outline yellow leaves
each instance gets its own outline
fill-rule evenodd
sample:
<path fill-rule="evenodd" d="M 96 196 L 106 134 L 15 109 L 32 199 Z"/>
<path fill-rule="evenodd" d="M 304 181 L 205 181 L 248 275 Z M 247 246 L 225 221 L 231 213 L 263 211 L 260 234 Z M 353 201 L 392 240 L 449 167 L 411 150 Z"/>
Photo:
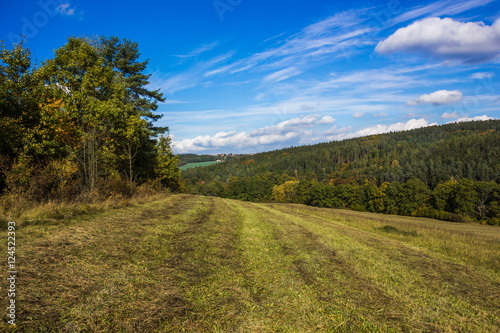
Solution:
<path fill-rule="evenodd" d="M 47 101 L 43 103 L 39 103 L 39 107 L 43 110 L 50 113 L 63 108 L 64 106 L 64 102 L 60 99 L 48 99 Z"/>
<path fill-rule="evenodd" d="M 256 163 L 255 160 L 251 159 L 250 160 L 244 161 L 241 163 L 248 166 L 253 165 Z"/>
<path fill-rule="evenodd" d="M 60 177 L 64 178 L 68 178 L 72 175 L 78 172 L 78 166 L 74 161 L 67 159 L 63 160 L 53 161 L 50 166 L 56 171 L 56 174 L 60 175 Z"/>
<path fill-rule="evenodd" d="M 293 202 L 294 199 L 296 195 L 296 189 L 299 183 L 299 181 L 286 181 L 286 182 L 280 185 L 273 186 L 272 196 L 274 200 L 278 201 L 279 202 Z"/>

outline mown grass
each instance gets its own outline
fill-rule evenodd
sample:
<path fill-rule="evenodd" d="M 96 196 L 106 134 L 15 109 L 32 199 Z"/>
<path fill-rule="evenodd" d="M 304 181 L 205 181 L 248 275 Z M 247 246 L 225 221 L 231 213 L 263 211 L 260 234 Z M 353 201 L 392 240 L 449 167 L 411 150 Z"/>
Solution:
<path fill-rule="evenodd" d="M 152 200 L 71 215 L 65 218 L 39 218 L 33 212 L 17 232 L 19 281 L 17 327 L 3 326 L 3 330 L 25 332 L 494 332 L 500 328 L 499 300 L 500 296 L 500 228 L 470 225 L 466 232 L 460 225 L 426 219 L 417 219 L 281 204 L 260 204 L 189 195 L 167 195 Z"/>
<path fill-rule="evenodd" d="M 179 169 L 184 171 L 185 170 L 192 168 L 207 166 L 213 165 L 218 163 L 222 163 L 219 161 L 208 161 L 204 162 L 200 162 L 188 163 L 184 165 L 179 167 Z"/>

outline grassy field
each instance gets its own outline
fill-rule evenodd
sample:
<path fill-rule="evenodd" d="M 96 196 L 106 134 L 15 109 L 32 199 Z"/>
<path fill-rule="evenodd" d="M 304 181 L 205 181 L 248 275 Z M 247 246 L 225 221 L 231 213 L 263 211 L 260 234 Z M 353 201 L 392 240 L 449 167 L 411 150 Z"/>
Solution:
<path fill-rule="evenodd" d="M 447 222 L 282 204 L 261 204 L 190 195 L 169 195 L 149 202 L 61 219 L 56 217 L 40 219 L 30 217 L 17 229 L 18 283 L 17 328 L 3 326 L 3 330 L 25 332 L 498 332 L 500 327 L 500 228 Z"/>
<path fill-rule="evenodd" d="M 178 167 L 182 170 L 203 166 L 207 166 L 215 164 L 220 163 L 220 161 L 208 161 L 204 162 L 200 162 L 192 163 L 188 163 L 180 167 Z"/>

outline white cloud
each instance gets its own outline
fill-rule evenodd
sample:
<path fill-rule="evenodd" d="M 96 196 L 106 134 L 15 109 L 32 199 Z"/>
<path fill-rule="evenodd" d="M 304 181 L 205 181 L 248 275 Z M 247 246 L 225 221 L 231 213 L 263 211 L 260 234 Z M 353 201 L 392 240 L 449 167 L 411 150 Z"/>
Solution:
<path fill-rule="evenodd" d="M 462 98 L 462 93 L 457 90 L 452 91 L 444 90 L 440 90 L 430 94 L 426 94 L 419 97 L 413 100 L 407 102 L 407 105 L 416 105 L 428 103 L 431 103 L 435 105 L 441 105 L 454 103 L 459 102 Z"/>
<path fill-rule="evenodd" d="M 359 9 L 340 12 L 305 27 L 300 31 L 282 40 L 276 40 L 275 36 L 270 38 L 276 41 L 273 46 L 262 52 L 255 53 L 248 57 L 236 61 L 229 65 L 218 68 L 213 71 L 218 74 L 225 73 L 233 74 L 249 70 L 279 70 L 277 73 L 290 67 L 302 68 L 312 66 L 320 60 L 324 59 L 349 55 L 353 47 L 366 44 L 366 34 L 371 32 L 371 28 L 366 27 L 363 23 L 370 17 L 367 9 Z"/>
<path fill-rule="evenodd" d="M 267 145 L 277 143 L 282 143 L 297 137 L 300 134 L 296 132 L 289 132 L 281 134 L 275 134 L 271 133 L 267 134 L 263 133 L 259 135 L 255 134 L 250 134 L 243 132 L 232 131 L 230 132 L 221 132 L 217 133 L 213 136 L 199 136 L 192 139 L 186 139 L 179 141 L 174 141 L 173 145 L 176 152 L 178 153 L 198 151 L 226 148 L 233 149 L 241 149 L 261 145 Z"/>
<path fill-rule="evenodd" d="M 180 100 L 167 99 L 161 104 L 183 104 L 188 103 L 188 102 Z"/>
<path fill-rule="evenodd" d="M 338 133 L 326 137 L 329 140 L 341 140 L 350 138 L 366 136 L 385 133 L 403 131 L 415 129 L 430 126 L 437 125 L 437 123 L 430 123 L 424 119 L 412 119 L 404 123 L 402 122 L 386 125 L 377 125 L 369 127 L 359 130 L 355 132 L 347 133 L 341 129 Z"/>
<path fill-rule="evenodd" d="M 150 84 L 153 89 L 160 89 L 169 94 L 188 89 L 196 86 L 205 83 L 204 79 L 207 75 L 206 72 L 211 70 L 212 67 L 230 58 L 233 54 L 232 51 L 202 62 L 198 62 L 196 66 L 192 67 L 185 72 L 170 76 L 166 76 L 162 75 L 158 72 L 154 73 L 150 81 Z"/>
<path fill-rule="evenodd" d="M 210 51 L 218 46 L 218 42 L 214 42 L 212 43 L 203 45 L 195 49 L 187 54 L 181 55 L 176 55 L 176 57 L 181 58 L 188 58 L 197 56 L 205 52 L 206 52 Z"/>
<path fill-rule="evenodd" d="M 358 118 L 360 118 L 364 116 L 364 113 L 362 112 L 357 112 L 352 115 L 352 116 L 357 119 Z"/>
<path fill-rule="evenodd" d="M 73 16 L 75 13 L 75 9 L 73 8 L 71 8 L 71 4 L 69 3 L 63 3 L 65 4 L 60 4 L 57 8 L 57 12 L 65 16 Z"/>
<path fill-rule="evenodd" d="M 266 126 L 252 131 L 248 133 L 235 131 L 225 132 L 219 132 L 213 135 L 198 136 L 192 139 L 186 139 L 178 141 L 174 141 L 174 148 L 177 153 L 208 150 L 213 149 L 242 149 L 264 145 L 282 144 L 285 143 L 294 144 L 303 142 L 307 142 L 310 137 L 314 136 L 316 126 L 333 123 L 336 120 L 330 116 L 308 115 L 283 121 L 273 126 Z"/>
<path fill-rule="evenodd" d="M 481 22 L 459 22 L 449 18 L 445 18 L 434 17 L 424 19 L 416 22 L 406 27 L 399 29 L 393 34 L 386 39 L 378 43 L 375 50 L 380 53 L 385 54 L 402 51 L 420 53 L 460 60 L 466 62 L 481 62 L 491 60 L 500 55 L 500 19 L 496 20 L 493 25 L 489 26 Z"/>
<path fill-rule="evenodd" d="M 448 122 L 451 123 L 465 122 L 472 121 L 485 121 L 495 119 L 486 115 L 481 115 L 483 116 L 469 117 L 462 117 L 455 120 Z"/>
<path fill-rule="evenodd" d="M 446 113 L 446 112 L 441 115 L 441 119 L 455 119 L 459 118 L 459 116 L 457 112 Z"/>
<path fill-rule="evenodd" d="M 354 137 L 386 133 L 390 132 L 405 131 L 433 125 L 437 125 L 436 123 L 430 124 L 424 119 L 411 119 L 405 123 L 399 122 L 394 124 L 388 125 L 377 125 L 372 127 L 368 127 L 364 129 L 358 131 L 353 134 Z"/>
<path fill-rule="evenodd" d="M 268 75 L 262 80 L 265 82 L 277 82 L 282 81 L 302 73 L 301 71 L 294 67 L 289 67 L 291 68 L 286 68 Z"/>
<path fill-rule="evenodd" d="M 303 129 L 313 127 L 317 125 L 334 123 L 335 119 L 330 116 L 325 116 L 319 119 L 320 115 L 307 115 L 283 121 L 273 126 L 268 126 L 252 131 L 250 135 L 259 135 L 273 133 L 273 134 L 280 133 L 284 133 L 292 131 L 303 130 Z"/>
<path fill-rule="evenodd" d="M 384 111 L 374 114 L 374 117 L 381 117 L 379 118 L 387 117 L 387 113 Z"/>
<path fill-rule="evenodd" d="M 432 16 L 436 17 L 446 15 L 455 15 L 474 8 L 484 6 L 496 0 L 470 0 L 466 1 L 458 0 L 442 0 L 440 1 L 432 2 L 431 4 L 417 7 L 398 16 L 391 20 L 391 26 L 403 22 L 426 16 Z"/>
<path fill-rule="evenodd" d="M 334 122 L 336 120 L 333 117 L 329 116 L 325 116 L 321 118 L 317 123 L 320 124 L 329 124 Z"/>
<path fill-rule="evenodd" d="M 486 79 L 494 77 L 494 73 L 490 72 L 477 72 L 471 75 L 472 80 L 473 79 L 480 79 L 478 80 Z"/>

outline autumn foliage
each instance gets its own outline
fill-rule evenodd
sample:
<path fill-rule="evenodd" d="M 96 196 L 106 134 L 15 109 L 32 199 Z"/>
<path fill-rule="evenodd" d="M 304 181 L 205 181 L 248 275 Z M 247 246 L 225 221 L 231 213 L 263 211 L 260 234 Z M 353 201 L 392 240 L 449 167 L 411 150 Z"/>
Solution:
<path fill-rule="evenodd" d="M 33 65 L 30 56 L 30 51 L 21 44 L 10 50 L 1 45 L 0 60 L 0 191 L 27 197 L 36 200 L 88 197 L 98 198 L 102 195 L 131 195 L 138 184 L 148 183 L 175 190 L 179 188 L 179 171 L 167 137 L 168 128 L 153 125 L 161 116 L 154 113 L 158 103 L 165 100 L 160 92 L 147 90 L 149 75 L 144 74 L 148 61 L 138 62 L 139 53 L 137 44 L 127 40 L 102 37 L 97 39 L 69 38 L 67 44 L 56 50 L 54 58 L 47 60 L 37 67 Z"/>

